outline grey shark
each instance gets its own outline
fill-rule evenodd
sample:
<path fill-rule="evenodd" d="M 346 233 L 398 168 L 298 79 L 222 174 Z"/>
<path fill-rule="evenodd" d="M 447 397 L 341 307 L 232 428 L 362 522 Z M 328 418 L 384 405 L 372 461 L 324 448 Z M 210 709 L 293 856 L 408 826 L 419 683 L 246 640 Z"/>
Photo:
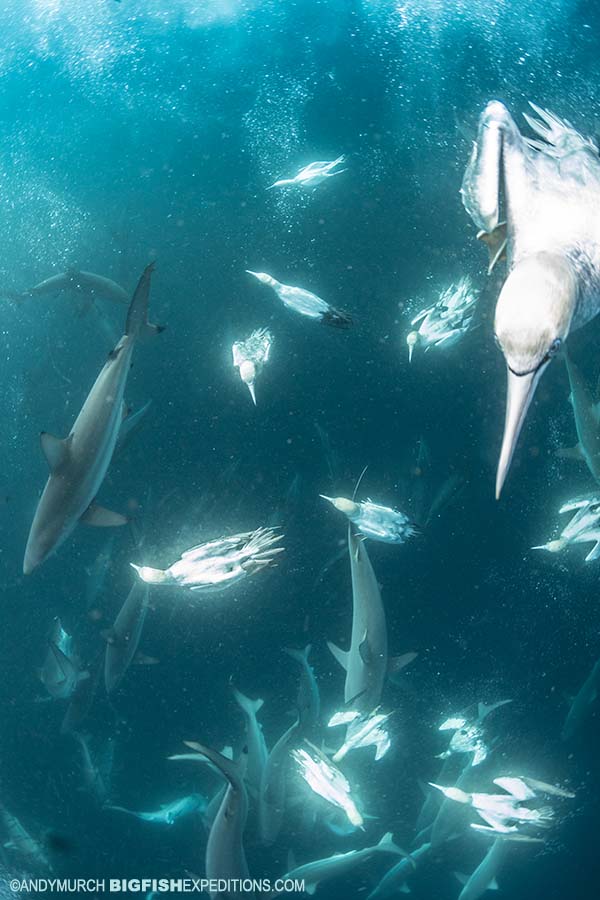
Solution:
<path fill-rule="evenodd" d="M 248 758 L 245 776 L 247 785 L 256 795 L 259 791 L 263 773 L 268 757 L 268 751 L 261 726 L 257 720 L 256 715 L 263 705 L 263 699 L 253 700 L 234 688 L 233 693 L 235 699 L 242 711 L 246 720 L 246 741 L 248 748 Z"/>
<path fill-rule="evenodd" d="M 249 873 L 243 843 L 243 837 L 248 811 L 248 798 L 244 780 L 244 773 L 248 748 L 244 748 L 241 761 L 235 762 L 212 749 L 198 743 L 185 741 L 185 744 L 198 755 L 198 759 L 205 758 L 217 768 L 227 780 L 228 786 L 210 831 L 206 848 L 206 875 L 208 879 L 246 879 Z M 210 892 L 212 900 L 223 895 L 219 893 Z M 191 758 L 187 753 L 181 758 Z M 226 896 L 237 896 L 232 893 Z"/>
<path fill-rule="evenodd" d="M 344 699 L 346 703 L 353 702 L 353 709 L 368 714 L 379 705 L 388 668 L 388 647 L 386 618 L 378 583 L 363 541 L 349 529 L 348 536 L 352 582 L 353 606 L 352 628 L 350 650 L 344 651 L 329 641 L 328 647 L 346 672 Z"/>
<path fill-rule="evenodd" d="M 600 682 L 600 658 L 594 665 L 591 671 L 572 702 L 570 707 L 562 730 L 561 737 L 563 741 L 569 741 L 575 736 L 589 714 L 592 706 L 597 700 Z"/>
<path fill-rule="evenodd" d="M 40 675 L 41 680 L 49 695 L 56 699 L 69 699 L 73 694 L 79 682 L 89 677 L 89 673 L 80 669 L 79 662 L 73 650 L 73 643 L 72 638 L 62 627 L 60 619 L 56 618 L 54 622 L 52 635 L 48 642 L 48 651 Z"/>
<path fill-rule="evenodd" d="M 470 876 L 464 876 L 460 873 L 455 873 L 458 880 L 463 884 L 463 888 L 459 896 L 459 900 L 478 900 L 487 890 L 498 890 L 496 876 L 506 857 L 508 846 L 507 842 L 497 838 L 492 844 L 483 859 Z"/>
<path fill-rule="evenodd" d="M 207 805 L 206 798 L 196 792 L 163 805 L 158 810 L 150 812 L 138 812 L 120 806 L 106 805 L 104 809 L 126 813 L 143 821 L 157 824 L 172 825 L 179 819 L 196 812 L 203 814 Z"/>
<path fill-rule="evenodd" d="M 104 673 L 106 693 L 110 694 L 118 687 L 137 651 L 148 608 L 148 595 L 149 589 L 146 584 L 136 581 L 130 591 L 112 627 L 106 635 L 107 644 L 106 648 Z"/>
<path fill-rule="evenodd" d="M 569 353 L 565 350 L 564 356 L 571 390 L 570 399 L 573 410 L 578 441 L 575 447 L 558 451 L 559 456 L 578 459 L 585 463 L 596 482 L 600 484 L 600 418 L 598 406 L 594 403 L 592 395 L 579 370 L 571 360 Z"/>
<path fill-rule="evenodd" d="M 69 290 L 87 294 L 93 299 L 97 296 L 119 303 L 127 304 L 130 300 L 127 291 L 110 278 L 86 271 L 74 269 L 70 269 L 64 272 L 50 277 L 28 289 L 16 296 L 22 298 L 46 296 L 52 294 L 56 294 L 64 290 Z"/>
<path fill-rule="evenodd" d="M 27 543 L 23 567 L 24 574 L 29 574 L 49 557 L 70 535 L 79 521 L 98 526 L 115 526 L 125 524 L 127 518 L 96 505 L 95 499 L 109 467 L 118 438 L 124 410 L 123 398 L 135 343 L 145 333 L 155 333 L 163 329 L 148 324 L 147 318 L 150 283 L 154 264 L 150 264 L 144 271 L 138 283 L 128 311 L 125 332 L 109 356 L 93 386 L 67 438 L 62 440 L 48 433 L 41 433 L 41 443 L 50 467 L 50 476 L 38 504 Z"/>
<path fill-rule="evenodd" d="M 336 854 L 330 857 L 312 861 L 295 868 L 286 874 L 285 879 L 304 880 L 304 890 L 310 895 L 314 894 L 319 884 L 327 880 L 346 877 L 355 867 L 381 853 L 387 853 L 408 857 L 406 853 L 393 842 L 392 833 L 386 833 L 377 844 L 360 849 Z"/>
<path fill-rule="evenodd" d="M 313 669 L 309 662 L 309 656 L 311 649 L 310 643 L 302 650 L 290 648 L 283 648 L 284 652 L 301 665 L 301 677 L 297 699 L 298 714 L 303 735 L 309 733 L 318 726 L 320 715 L 320 693 Z"/>

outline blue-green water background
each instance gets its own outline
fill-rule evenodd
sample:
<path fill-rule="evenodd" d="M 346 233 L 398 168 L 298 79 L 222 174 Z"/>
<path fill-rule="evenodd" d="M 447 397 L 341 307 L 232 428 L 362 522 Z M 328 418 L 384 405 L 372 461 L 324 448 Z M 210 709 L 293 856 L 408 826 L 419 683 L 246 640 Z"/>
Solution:
<path fill-rule="evenodd" d="M 177 595 L 156 600 L 141 646 L 161 663 L 132 670 L 114 703 L 120 717 L 98 702 L 87 728 L 96 741 L 114 738 L 113 799 L 134 808 L 150 808 L 198 785 L 193 773 L 165 760 L 187 738 L 218 746 L 239 740 L 243 723 L 230 695 L 229 681 L 266 702 L 261 718 L 270 745 L 291 721 L 298 675 L 281 648 L 311 643 L 326 710 L 333 711 L 342 694 L 342 674 L 324 646 L 328 638 L 346 646 L 351 626 L 348 563 L 339 561 L 314 583 L 345 537 L 342 522 L 317 494 L 349 491 L 363 466 L 370 464 L 363 490 L 380 501 L 415 506 L 423 484 L 414 473 L 418 440 L 428 443 L 432 485 L 455 472 L 465 484 L 460 497 L 413 542 L 402 548 L 370 545 L 388 616 L 391 652 L 420 651 L 401 688 L 389 687 L 388 705 L 398 708 L 395 750 L 375 768 L 365 756 L 350 764 L 364 807 L 378 817 L 371 838 L 389 827 L 408 844 L 422 798 L 418 784 L 437 774 L 438 721 L 477 699 L 515 698 L 500 720 L 495 767 L 529 765 L 545 780 L 567 781 L 577 792 L 542 851 L 516 848 L 502 874 L 506 898 L 591 898 L 597 895 L 598 725 L 593 718 L 572 747 L 558 739 L 569 701 L 600 653 L 597 569 L 578 555 L 550 558 L 527 549 L 549 538 L 560 502 L 591 486 L 585 471 L 554 458 L 555 448 L 575 442 L 564 369 L 558 362 L 544 377 L 501 504 L 492 500 L 493 472 L 503 417 L 503 368 L 489 320 L 499 282 L 485 277 L 485 260 L 458 193 L 478 114 L 487 99 L 499 96 L 518 116 L 531 98 L 594 135 L 600 122 L 598 17 L 588 5 L 565 0 L 518 2 L 242 2 L 9 0 L 3 4 L 0 58 L 0 284 L 18 291 L 70 266 L 100 272 L 131 288 L 148 260 L 158 260 L 151 297 L 154 319 L 169 325 L 160 339 L 137 349 L 127 397 L 135 405 L 154 401 L 144 428 L 112 467 L 100 499 L 117 510 L 139 503 L 148 563 L 166 565 L 194 542 L 272 522 L 284 526 L 286 553 L 279 567 L 231 593 L 193 604 Z M 105 303 L 84 316 L 72 296 L 1 305 L 2 584 L 0 781 L 3 801 L 36 834 L 51 829 L 68 839 L 56 866 L 63 874 L 156 875 L 202 872 L 204 836 L 200 825 L 157 830 L 103 813 L 81 789 L 77 747 L 59 731 L 63 707 L 35 702 L 48 627 L 59 613 L 89 661 L 128 590 L 135 550 L 127 532 L 115 536 L 109 573 L 97 603 L 106 618 L 95 623 L 85 610 L 88 574 L 107 536 L 84 528 L 31 578 L 20 576 L 25 540 L 47 469 L 37 441 L 40 429 L 66 434 L 122 325 L 124 311 Z M 481 287 L 481 325 L 456 350 L 408 362 L 404 340 L 410 312 L 465 272 Z M 354 329 L 338 333 L 288 313 L 243 272 L 248 267 L 308 287 L 354 316 Z M 230 362 L 231 342 L 266 324 L 277 341 L 254 409 Z M 349 171 L 311 194 L 266 192 L 268 184 L 314 158 L 331 159 L 346 153 Z M 472 840 L 421 875 L 414 896 L 441 900 L 459 893 L 451 871 L 473 869 L 483 846 Z M 282 874 L 290 836 L 269 852 L 247 843 L 252 875 Z M 302 860 L 359 845 L 361 838 L 295 837 Z M 325 897 L 354 897 L 383 870 L 373 863 L 348 884 L 323 888 Z M 594 322 L 574 344 L 588 378 L 597 379 Z M 328 458 L 314 422 L 327 432 L 333 452 Z"/>

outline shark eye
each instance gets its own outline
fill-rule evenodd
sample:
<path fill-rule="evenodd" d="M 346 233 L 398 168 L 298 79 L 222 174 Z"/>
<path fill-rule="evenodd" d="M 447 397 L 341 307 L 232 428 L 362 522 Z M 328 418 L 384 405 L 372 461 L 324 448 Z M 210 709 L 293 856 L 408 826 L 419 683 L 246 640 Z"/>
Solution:
<path fill-rule="evenodd" d="M 559 351 L 562 345 L 562 341 L 559 337 L 552 342 L 549 348 L 547 353 L 548 357 L 552 357 L 556 355 Z"/>

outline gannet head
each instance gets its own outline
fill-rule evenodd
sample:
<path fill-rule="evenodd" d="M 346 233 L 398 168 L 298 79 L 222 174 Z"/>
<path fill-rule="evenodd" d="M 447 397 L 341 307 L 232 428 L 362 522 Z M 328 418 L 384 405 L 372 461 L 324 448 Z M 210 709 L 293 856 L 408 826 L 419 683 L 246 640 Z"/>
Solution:
<path fill-rule="evenodd" d="M 239 369 L 240 375 L 245 384 L 247 385 L 253 401 L 256 406 L 255 388 L 254 384 L 256 376 L 256 368 L 254 363 L 250 360 L 244 360 L 240 365 Z"/>
<path fill-rule="evenodd" d="M 270 284 L 273 280 L 271 276 L 266 273 L 256 272 L 250 270 L 246 270 L 247 274 L 251 274 L 264 284 Z"/>
<path fill-rule="evenodd" d="M 566 540 L 559 538 L 560 539 L 555 539 L 543 545 L 539 545 L 532 547 L 532 549 L 545 550 L 551 553 L 557 553 L 561 551 L 566 547 L 568 542 Z"/>
<path fill-rule="evenodd" d="M 358 504 L 346 498 L 340 497 L 336 498 L 332 498 L 325 495 L 318 495 L 321 497 L 329 501 L 334 507 L 348 516 L 356 514 L 359 510 Z"/>
<path fill-rule="evenodd" d="M 470 795 L 458 788 L 454 787 L 446 787 L 438 785 L 434 783 L 428 783 L 433 787 L 440 791 L 449 799 L 465 804 L 470 803 Z"/>
<path fill-rule="evenodd" d="M 131 567 L 136 571 L 141 580 L 147 583 L 164 583 L 170 580 L 168 572 L 150 567 L 146 566 L 138 566 L 132 563 L 131 562 Z"/>
<path fill-rule="evenodd" d="M 409 350 L 409 363 L 411 362 L 414 349 L 419 341 L 419 332 L 414 330 L 409 332 L 406 338 L 406 342 L 408 346 Z"/>
<path fill-rule="evenodd" d="M 557 254 L 542 252 L 525 258 L 514 267 L 503 286 L 497 303 L 495 315 L 495 335 L 507 363 L 508 389 L 505 425 L 496 483 L 496 498 L 500 495 L 526 414 L 540 378 L 553 356 L 557 354 L 568 335 L 577 298 L 577 282 L 572 266 L 566 258 Z"/>

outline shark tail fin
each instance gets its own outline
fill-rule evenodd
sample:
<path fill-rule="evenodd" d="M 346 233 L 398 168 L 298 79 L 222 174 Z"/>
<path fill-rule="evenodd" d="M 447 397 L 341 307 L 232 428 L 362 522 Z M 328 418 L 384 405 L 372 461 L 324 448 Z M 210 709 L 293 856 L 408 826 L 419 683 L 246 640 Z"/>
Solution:
<path fill-rule="evenodd" d="M 386 832 L 375 846 L 376 850 L 395 853 L 404 857 L 405 858 L 410 858 L 410 854 L 398 846 L 394 841 L 392 832 Z"/>
<path fill-rule="evenodd" d="M 247 759 L 248 749 L 244 746 L 242 760 L 235 761 L 213 749 L 193 741 L 184 741 L 185 745 L 199 755 L 204 757 L 217 768 L 230 783 L 235 786 L 242 784 L 245 765 Z"/>
<path fill-rule="evenodd" d="M 282 648 L 285 653 L 295 660 L 301 664 L 308 662 L 308 658 L 312 648 L 312 644 L 308 644 L 303 650 L 299 650 L 294 648 L 288 648 L 286 647 Z"/>
<path fill-rule="evenodd" d="M 233 694 L 236 701 L 243 711 L 250 715 L 254 715 L 262 708 L 264 701 L 260 698 L 253 700 L 245 695 L 237 689 L 233 687 Z"/>
<path fill-rule="evenodd" d="M 152 261 L 144 270 L 139 280 L 129 307 L 125 331 L 126 335 L 135 338 L 156 334 L 164 330 L 164 326 L 154 325 L 148 322 L 148 312 L 151 277 L 155 267 Z"/>

